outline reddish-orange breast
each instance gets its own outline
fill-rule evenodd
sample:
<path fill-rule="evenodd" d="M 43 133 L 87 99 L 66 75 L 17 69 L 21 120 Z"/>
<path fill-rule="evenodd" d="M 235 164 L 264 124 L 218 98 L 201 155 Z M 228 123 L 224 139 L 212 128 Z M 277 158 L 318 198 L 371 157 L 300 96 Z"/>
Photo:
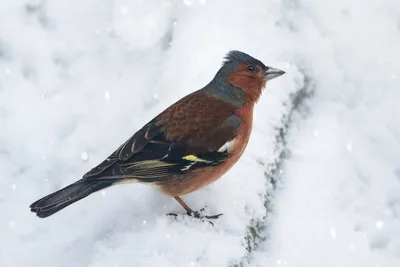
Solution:
<path fill-rule="evenodd" d="M 156 184 L 159 189 L 167 195 L 176 196 L 184 195 L 203 188 L 218 179 L 228 171 L 239 159 L 243 153 L 248 143 L 251 134 L 253 115 L 253 104 L 245 104 L 242 108 L 237 110 L 235 113 L 237 115 L 244 121 L 238 130 L 238 135 L 232 142 L 231 151 L 227 151 L 232 155 L 221 165 L 188 171 L 183 178 L 181 177 L 160 182 Z"/>

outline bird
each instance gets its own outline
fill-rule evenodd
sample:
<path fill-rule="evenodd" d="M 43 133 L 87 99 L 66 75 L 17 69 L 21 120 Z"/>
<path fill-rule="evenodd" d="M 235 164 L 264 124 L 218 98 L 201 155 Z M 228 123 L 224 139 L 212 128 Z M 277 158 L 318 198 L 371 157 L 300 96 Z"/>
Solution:
<path fill-rule="evenodd" d="M 192 209 L 180 197 L 201 189 L 214 182 L 226 173 L 241 157 L 248 143 L 251 134 L 253 122 L 253 109 L 260 97 L 268 81 L 283 75 L 285 71 L 264 65 L 261 61 L 243 52 L 236 50 L 231 50 L 224 57 L 222 65 L 210 82 L 202 88 L 185 96 L 167 108 L 156 116 L 135 133 L 108 157 L 98 165 L 89 171 L 79 180 L 30 204 L 30 210 L 40 218 L 45 218 L 88 196 L 93 193 L 115 185 L 129 183 L 139 183 L 151 185 L 163 193 L 174 198 L 185 210 L 186 214 L 198 218 L 217 219 L 221 214 L 206 216 Z"/>

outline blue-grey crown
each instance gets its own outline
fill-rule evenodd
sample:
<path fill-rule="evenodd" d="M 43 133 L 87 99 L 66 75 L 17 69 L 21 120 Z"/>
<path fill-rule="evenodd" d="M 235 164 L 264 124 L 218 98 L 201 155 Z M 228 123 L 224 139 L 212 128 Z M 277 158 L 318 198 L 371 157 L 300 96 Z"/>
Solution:
<path fill-rule="evenodd" d="M 238 64 L 244 63 L 248 63 L 254 65 L 258 65 L 265 69 L 266 67 L 260 60 L 256 59 L 249 55 L 243 52 L 235 50 L 233 50 L 229 52 L 228 53 L 225 57 L 223 62 L 224 66 L 226 64 L 233 63 L 235 64 L 240 63 Z"/>

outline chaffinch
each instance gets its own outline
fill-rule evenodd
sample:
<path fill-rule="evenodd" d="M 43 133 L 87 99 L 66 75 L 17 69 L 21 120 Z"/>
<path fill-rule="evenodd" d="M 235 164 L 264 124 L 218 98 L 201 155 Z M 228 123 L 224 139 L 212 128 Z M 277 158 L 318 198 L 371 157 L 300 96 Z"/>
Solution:
<path fill-rule="evenodd" d="M 284 74 L 282 70 L 266 66 L 260 61 L 240 51 L 230 51 L 225 58 L 222 66 L 211 81 L 203 88 L 184 97 L 166 109 L 145 125 L 105 160 L 85 174 L 82 179 L 39 200 L 30 205 L 30 209 L 39 217 L 44 218 L 49 216 L 95 192 L 114 185 L 130 182 L 138 182 L 153 185 L 162 192 L 173 197 L 179 202 L 189 215 L 213 219 L 218 218 L 221 214 L 210 216 L 201 216 L 199 212 L 194 211 L 179 197 L 200 189 L 215 181 L 230 169 L 239 159 L 248 143 L 252 128 L 253 108 L 268 81 Z"/>

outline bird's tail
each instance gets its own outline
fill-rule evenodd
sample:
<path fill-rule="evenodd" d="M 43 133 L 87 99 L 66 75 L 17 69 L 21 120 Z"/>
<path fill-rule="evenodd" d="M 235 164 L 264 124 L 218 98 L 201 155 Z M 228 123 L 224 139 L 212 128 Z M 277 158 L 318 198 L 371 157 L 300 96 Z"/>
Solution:
<path fill-rule="evenodd" d="M 82 199 L 95 192 L 103 189 L 110 186 L 116 182 L 116 179 L 110 180 L 92 180 L 82 179 L 78 181 L 38 200 L 30 205 L 31 212 L 35 212 L 38 217 L 43 218 L 47 217 L 55 213 L 81 199 Z"/>

